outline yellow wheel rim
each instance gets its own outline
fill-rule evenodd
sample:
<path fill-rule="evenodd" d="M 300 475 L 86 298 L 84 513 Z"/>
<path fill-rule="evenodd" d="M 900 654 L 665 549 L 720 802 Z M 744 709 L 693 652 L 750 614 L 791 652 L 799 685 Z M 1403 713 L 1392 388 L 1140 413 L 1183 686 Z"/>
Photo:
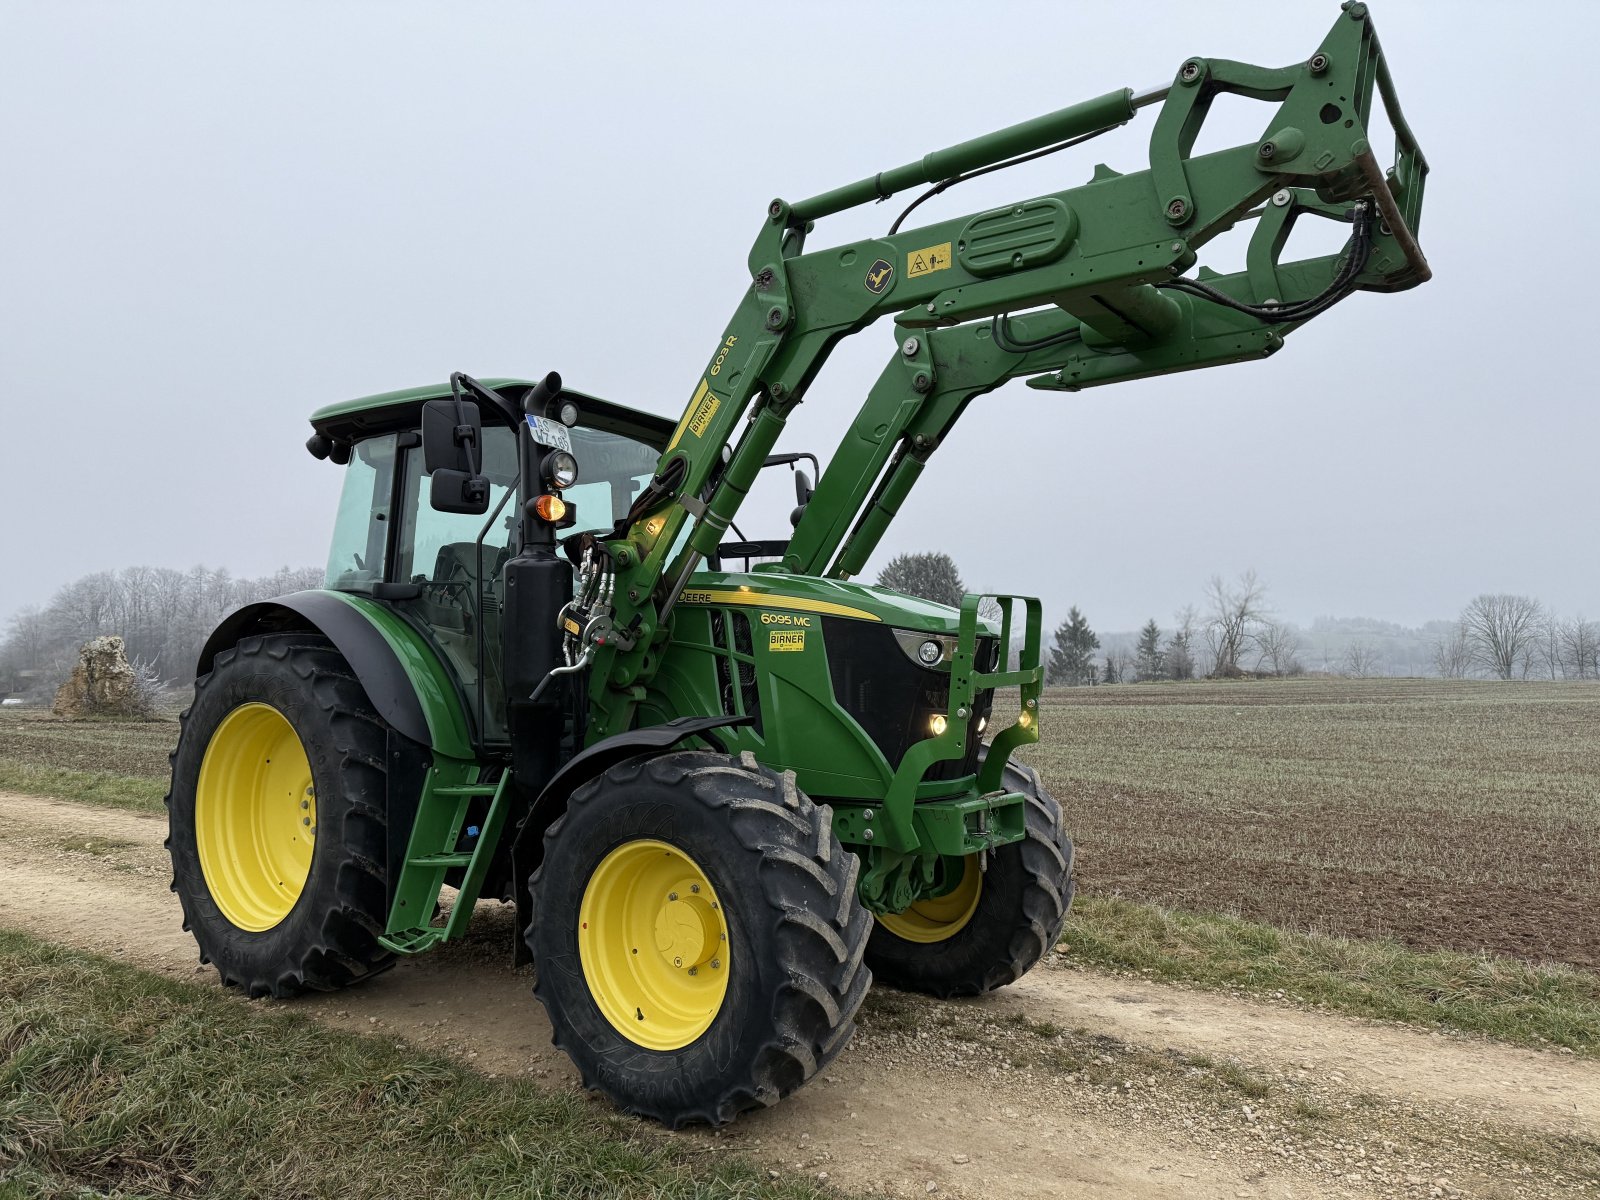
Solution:
<path fill-rule="evenodd" d="M 580 960 L 586 984 L 600 1012 L 619 1033 L 640 1046 L 661 1052 L 689 1045 L 710 1028 L 726 996 L 730 960 L 726 913 L 707 875 L 690 857 L 669 843 L 642 838 L 622 844 L 607 854 L 590 876 L 580 904 L 578 940 Z"/>
<path fill-rule="evenodd" d="M 264 703 L 246 703 L 229 712 L 213 734 L 201 764 L 195 802 L 196 841 L 202 872 L 212 899 L 230 923 L 242 930 L 260 932 L 277 926 L 294 907 L 310 873 L 316 829 L 316 806 L 310 764 L 297 733 L 280 711 Z"/>
<path fill-rule="evenodd" d="M 962 859 L 962 876 L 954 889 L 942 896 L 917 902 L 900 914 L 879 914 L 876 920 L 890 932 L 905 940 L 924 944 L 941 942 L 955 935 L 969 923 L 978 905 L 982 889 L 982 873 L 975 854 Z"/>

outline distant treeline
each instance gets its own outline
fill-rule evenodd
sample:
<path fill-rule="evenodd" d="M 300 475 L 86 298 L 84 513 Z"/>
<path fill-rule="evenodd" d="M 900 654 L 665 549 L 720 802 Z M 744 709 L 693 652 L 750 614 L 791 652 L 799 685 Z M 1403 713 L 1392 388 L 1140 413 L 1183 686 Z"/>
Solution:
<path fill-rule="evenodd" d="M 321 568 L 283 568 L 271 575 L 252 579 L 235 578 L 226 570 L 198 566 L 186 571 L 167 568 L 135 567 L 87 575 L 60 588 L 46 605 L 24 609 L 11 618 L 0 648 L 0 692 L 48 698 L 70 671 L 81 645 L 96 635 L 122 635 L 129 658 L 166 682 L 189 683 L 202 646 L 223 615 L 239 605 L 323 584 Z"/>
<path fill-rule="evenodd" d="M 1215 576 L 1205 585 L 1201 604 L 1181 607 L 1166 627 L 1153 618 L 1139 631 L 1098 634 L 1075 605 L 1046 638 L 1047 681 L 1055 685 L 1090 685 L 1246 675 L 1290 676 L 1313 672 L 1354 676 L 1417 675 L 1500 678 L 1600 679 L 1600 622 L 1554 614 L 1533 597 L 1490 593 L 1473 599 L 1455 620 L 1438 620 L 1414 629 L 1375 619 L 1320 617 L 1305 629 L 1272 616 L 1264 583 L 1251 570 L 1232 582 Z M 169 684 L 189 684 L 201 647 L 222 616 L 239 605 L 323 584 L 321 568 L 283 568 L 267 577 L 240 579 L 223 570 L 198 566 L 187 571 L 141 566 L 87 575 L 59 589 L 46 605 L 25 609 L 12 617 L 0 647 L 0 693 L 47 698 L 70 670 L 81 644 L 98 635 L 121 634 L 132 662 Z M 967 589 L 949 554 L 898 555 L 878 578 L 882 585 L 943 603 L 958 604 Z"/>
<path fill-rule="evenodd" d="M 1557 615 L 1531 596 L 1486 593 L 1471 600 L 1454 620 L 1435 620 L 1415 629 L 1376 619 L 1320 617 L 1305 629 L 1272 614 L 1266 586 L 1252 570 L 1231 581 L 1215 575 L 1204 585 L 1201 603 L 1180 608 L 1166 627 L 1152 617 L 1139 631 L 1098 634 L 1075 604 L 1047 637 L 1045 662 L 1048 684 L 1073 686 L 1252 675 L 1283 677 L 1313 672 L 1349 676 L 1430 676 L 1514 679 L 1600 679 L 1600 621 Z M 934 552 L 896 556 L 879 575 L 881 585 L 939 602 L 956 604 L 967 589 L 951 556 Z"/>

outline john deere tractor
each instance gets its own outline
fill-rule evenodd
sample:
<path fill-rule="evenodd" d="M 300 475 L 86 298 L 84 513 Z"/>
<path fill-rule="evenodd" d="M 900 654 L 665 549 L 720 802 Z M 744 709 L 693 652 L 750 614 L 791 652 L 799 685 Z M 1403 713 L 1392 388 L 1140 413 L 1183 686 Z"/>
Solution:
<path fill-rule="evenodd" d="M 1061 392 L 1274 355 L 1291 332 L 1353 293 L 1401 291 L 1430 277 L 1416 238 L 1427 165 L 1399 109 L 1366 5 L 1349 2 L 1316 52 L 1282 69 L 1193 57 L 1164 85 L 1109 94 L 949 147 L 810 199 L 768 204 L 749 255 L 749 284 L 676 423 L 544 379 L 472 379 L 338 403 L 313 414 L 309 451 L 344 471 L 325 587 L 237 610 L 209 638 L 173 762 L 169 846 L 186 925 L 225 983 L 265 996 L 345 987 L 463 934 L 480 899 L 510 902 L 556 1038 L 591 1088 L 666 1124 L 724 1121 L 793 1092 L 843 1050 L 871 979 L 944 997 L 976 995 L 1015 981 L 1057 943 L 1072 896 L 1073 851 L 1057 801 L 1013 753 L 1039 738 L 1041 612 L 1035 598 L 969 596 L 953 608 L 855 582 L 924 469 L 972 401 L 1013 378 Z M 1076 187 L 906 229 L 912 210 L 966 178 L 1074 146 L 1130 121 L 1154 108 L 1147 169 L 1125 175 L 1099 165 Z M 886 316 L 895 324 L 893 355 L 814 485 L 803 454 L 777 451 L 779 438 L 835 343 Z M 759 471 L 791 469 L 799 498 L 788 537 L 748 541 L 733 522 Z M 1230 92 L 1263 102 L 1260 138 L 1203 156 L 1191 151 L 1214 98 Z M 817 221 L 923 187 L 882 237 L 813 248 Z M 1300 220 L 1333 221 L 1348 232 L 1339 253 L 1285 262 L 1286 237 Z M 1245 271 L 1193 270 L 1208 240 L 1253 221 Z M 1392 166 L 1381 167 L 1367 138 L 1376 93 L 1397 136 Z"/>

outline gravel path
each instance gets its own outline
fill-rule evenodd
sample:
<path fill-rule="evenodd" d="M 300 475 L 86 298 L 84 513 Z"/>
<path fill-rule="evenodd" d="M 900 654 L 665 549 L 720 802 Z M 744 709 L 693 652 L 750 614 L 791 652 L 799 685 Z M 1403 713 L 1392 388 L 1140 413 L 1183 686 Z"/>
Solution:
<path fill-rule="evenodd" d="M 851 1045 L 825 1076 L 781 1104 L 721 1130 L 688 1133 L 710 1153 L 740 1149 L 773 1169 L 896 1197 L 1182 1197 L 1186 1198 L 1432 1196 L 1537 1197 L 1595 1195 L 1596 1142 L 1600 1137 L 1600 1065 L 1563 1053 L 1548 1053 L 1310 1012 L 1283 1003 L 1200 992 L 1080 970 L 1058 955 L 1016 986 L 981 1000 L 946 1004 L 875 988 Z M 215 973 L 199 964 L 171 893 L 160 818 L 0 792 L 0 923 L 174 976 L 214 983 Z M 287 1002 L 331 1026 L 387 1033 L 465 1059 L 490 1075 L 533 1075 L 554 1088 L 578 1086 L 530 992 L 530 973 L 510 966 L 510 910 L 483 904 L 470 936 L 345 993 Z"/>

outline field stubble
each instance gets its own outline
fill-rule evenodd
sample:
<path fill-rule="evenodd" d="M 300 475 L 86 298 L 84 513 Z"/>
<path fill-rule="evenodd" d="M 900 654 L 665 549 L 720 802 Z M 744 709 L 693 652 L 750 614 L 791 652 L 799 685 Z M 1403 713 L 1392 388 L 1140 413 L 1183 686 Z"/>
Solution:
<path fill-rule="evenodd" d="M 1041 744 L 1027 754 L 1063 803 L 1078 846 L 1079 884 L 1087 895 L 1115 896 L 1182 909 L 1225 912 L 1275 925 L 1360 937 L 1391 937 L 1413 948 L 1441 947 L 1600 968 L 1600 684 L 1309 680 L 1051 689 L 1042 703 Z"/>

